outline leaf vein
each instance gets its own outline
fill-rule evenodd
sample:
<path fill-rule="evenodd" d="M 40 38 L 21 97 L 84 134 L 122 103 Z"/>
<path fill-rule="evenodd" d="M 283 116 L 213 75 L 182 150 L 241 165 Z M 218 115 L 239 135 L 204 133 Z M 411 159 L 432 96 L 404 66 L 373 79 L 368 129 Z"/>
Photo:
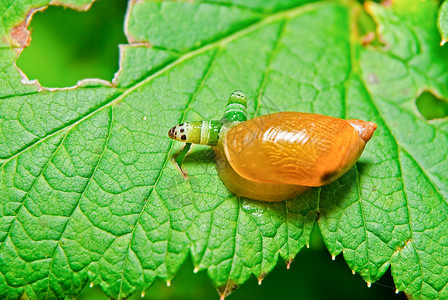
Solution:
<path fill-rule="evenodd" d="M 30 194 L 38 180 L 43 174 L 60 148 L 63 144 L 67 136 L 69 131 L 66 132 L 66 133 L 59 143 L 55 150 L 42 168 L 40 172 L 36 177 L 26 194 L 18 209 L 16 214 L 13 217 L 14 219 L 6 232 L 5 241 L 10 234 L 13 229 L 15 222 L 18 221 L 18 216 L 23 208 L 26 200 L 28 199 Z M 4 241 L 0 246 L 0 252 L 2 251 L 5 243 Z"/>
<path fill-rule="evenodd" d="M 131 236 L 123 265 L 120 287 L 118 297 L 119 299 L 122 292 L 123 285 L 124 274 L 129 253 L 133 238 L 134 238 L 135 230 L 148 203 L 149 202 L 153 192 L 155 192 L 159 181 L 166 167 L 166 165 L 169 160 L 169 155 L 174 145 L 174 140 L 170 140 L 170 145 L 165 157 L 163 166 L 161 168 L 153 186 L 153 187 L 146 198 L 146 201 L 135 222 L 132 229 Z M 210 59 L 209 63 L 204 71 L 204 75 L 201 81 L 192 95 L 187 102 L 184 109 L 179 122 L 180 123 L 184 121 L 188 109 L 195 98 L 199 89 L 202 87 L 211 69 L 211 67 L 217 55 L 218 51 L 215 51 L 213 55 Z M 165 262 L 167 261 L 166 258 L 168 254 L 169 242 L 171 234 L 171 218 L 169 215 L 170 211 L 165 201 L 162 198 L 161 201 L 164 205 L 167 211 L 170 224 L 170 227 L 168 231 L 167 244 L 167 251 L 165 257 Z"/>
<path fill-rule="evenodd" d="M 105 142 L 104 141 L 104 146 L 93 171 L 90 177 L 77 201 L 76 206 L 72 210 L 67 218 L 67 222 L 62 229 L 58 244 L 55 248 L 55 253 L 58 248 L 64 249 L 61 244 L 61 241 L 67 228 L 74 213 L 78 207 L 85 193 L 88 189 L 96 173 L 103 158 L 103 156 L 106 151 L 113 125 L 114 121 L 114 106 L 112 106 L 110 115 L 111 115 L 110 123 L 108 127 L 108 130 Z M 48 274 L 48 286 L 46 296 L 47 300 L 48 298 L 50 287 L 50 277 L 52 273 L 52 269 L 54 261 L 54 255 L 53 255 L 50 266 Z"/>

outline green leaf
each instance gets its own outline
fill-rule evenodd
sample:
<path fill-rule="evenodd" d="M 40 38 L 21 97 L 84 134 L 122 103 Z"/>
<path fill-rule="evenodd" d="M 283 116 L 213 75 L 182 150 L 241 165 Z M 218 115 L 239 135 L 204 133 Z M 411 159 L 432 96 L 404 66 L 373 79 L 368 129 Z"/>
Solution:
<path fill-rule="evenodd" d="M 444 1 L 441 6 L 439 10 L 438 21 L 438 23 L 437 23 L 440 34 L 442 38 L 441 43 L 441 45 L 444 45 L 448 39 L 448 2 Z"/>
<path fill-rule="evenodd" d="M 305 3 L 301 1 L 270 1 L 267 7 L 262 1 L 228 1 L 215 2 L 130 1 L 125 26 L 129 44 L 121 46 L 120 70 L 111 84 L 97 80 L 83 81 L 73 88 L 49 90 L 26 81 L 14 65 L 18 50 L 27 45 L 23 23 L 29 10 L 48 4 L 20 1 L 5 4 L 0 32 L 2 36 L 0 90 L 0 292 L 1 298 L 19 298 L 24 292 L 30 299 L 75 297 L 87 282 L 100 285 L 109 297 L 120 298 L 148 289 L 157 278 L 170 281 L 190 254 L 196 270 L 205 270 L 224 296 L 253 276 L 262 279 L 274 268 L 280 257 L 289 264 L 303 247 L 309 245 L 312 229 L 318 224 L 328 250 L 335 256 L 342 252 L 350 268 L 370 283 L 376 281 L 391 267 L 397 289 L 415 298 L 448 298 L 448 206 L 448 119 L 425 121 L 416 108 L 415 99 L 425 89 L 444 99 L 448 98 L 447 49 L 439 46 L 436 1 L 396 0 L 390 7 L 369 3 L 365 6 L 378 26 L 378 36 L 384 47 L 364 46 L 356 35 L 356 18 L 361 7 L 355 3 Z M 168 129 L 182 121 L 220 118 L 230 92 L 242 89 L 248 97 L 250 117 L 282 110 L 314 112 L 344 118 L 357 118 L 377 122 L 378 129 L 356 166 L 334 184 L 311 190 L 298 198 L 278 203 L 264 203 L 241 198 L 229 193 L 216 174 L 211 148 L 196 146 L 183 165 L 190 175 L 187 181 L 170 160 L 182 146 L 166 137 Z M 87 5 L 70 1 L 71 6 Z"/>
<path fill-rule="evenodd" d="M 446 70 L 448 64 L 446 60 L 447 48 L 438 46 L 440 40 L 433 22 L 428 20 L 435 20 L 437 15 L 437 6 L 435 2 L 420 2 L 414 6 L 404 1 L 400 1 L 389 10 L 373 4 L 370 8 L 378 22 L 383 25 L 380 34 L 385 38 L 387 51 L 366 51 L 362 54 L 361 63 L 372 98 L 390 133 L 394 140 L 394 154 L 397 158 L 397 177 L 404 193 L 405 209 L 397 219 L 404 221 L 409 231 L 406 244 L 395 250 L 391 262 L 393 275 L 398 289 L 402 290 L 416 298 L 446 298 L 448 294 L 446 278 L 448 273 L 446 254 L 448 253 L 447 242 L 448 225 L 447 221 L 448 177 L 447 169 L 448 137 L 446 129 L 447 118 L 428 123 L 418 112 L 415 103 L 416 96 L 423 90 L 429 90 L 447 99 L 446 85 L 448 78 Z M 404 20 L 399 27 L 397 20 Z"/>

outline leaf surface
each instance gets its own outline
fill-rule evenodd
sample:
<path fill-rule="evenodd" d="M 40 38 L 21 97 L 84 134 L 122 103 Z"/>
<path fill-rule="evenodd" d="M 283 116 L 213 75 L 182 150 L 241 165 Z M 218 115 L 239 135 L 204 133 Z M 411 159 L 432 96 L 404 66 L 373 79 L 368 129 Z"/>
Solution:
<path fill-rule="evenodd" d="M 10 31 L 25 19 L 29 10 L 48 3 L 14 1 L 5 8 L 0 31 L 2 35 L 0 89 L 0 296 L 16 298 L 25 293 L 31 298 L 58 298 L 76 296 L 87 281 L 99 284 L 110 297 L 121 298 L 148 289 L 157 277 L 170 281 L 190 254 L 197 270 L 205 270 L 224 296 L 253 275 L 261 279 L 274 268 L 279 258 L 290 263 L 300 250 L 309 243 L 312 230 L 317 222 L 331 255 L 343 254 L 349 266 L 368 282 L 377 281 L 391 265 L 397 288 L 416 298 L 447 298 L 447 267 L 448 127 L 446 118 L 428 122 L 418 112 L 414 99 L 425 89 L 447 99 L 447 49 L 441 46 L 436 24 L 437 8 L 435 1 L 400 1 L 390 7 L 369 3 L 365 7 L 378 25 L 378 34 L 385 47 L 362 46 L 355 29 L 357 12 L 361 7 L 356 4 L 308 3 L 301 1 L 270 1 L 268 7 L 257 1 L 182 2 L 130 1 L 125 30 L 130 44 L 121 46 L 120 70 L 111 84 L 96 80 L 85 81 L 70 89 L 47 90 L 34 83 L 23 84 L 21 75 L 14 65 L 18 49 L 26 45 L 14 39 Z M 220 118 L 228 95 L 237 88 L 248 95 L 250 117 L 283 110 L 314 112 L 342 118 L 355 118 L 377 122 L 378 129 L 357 165 L 335 183 L 311 190 L 298 198 L 279 203 L 264 203 L 240 198 L 228 192 L 216 174 L 211 148 L 196 146 L 184 164 L 190 177 L 185 181 L 170 159 L 182 146 L 166 137 L 168 129 L 179 122 Z M 15 15 L 6 13 L 14 5 Z"/>

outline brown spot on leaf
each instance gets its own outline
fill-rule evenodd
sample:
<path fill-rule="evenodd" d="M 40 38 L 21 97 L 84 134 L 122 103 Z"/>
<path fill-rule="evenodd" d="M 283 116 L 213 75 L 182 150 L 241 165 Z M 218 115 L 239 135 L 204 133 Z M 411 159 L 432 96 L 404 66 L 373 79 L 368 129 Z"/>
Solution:
<path fill-rule="evenodd" d="M 21 48 L 24 48 L 28 46 L 31 40 L 31 34 L 29 30 L 27 28 L 29 24 L 28 19 L 28 18 L 18 25 L 12 28 L 10 32 L 11 37 L 15 45 L 13 46 L 17 46 Z"/>
<path fill-rule="evenodd" d="M 369 44 L 375 39 L 375 35 L 373 31 L 372 33 L 371 31 L 369 32 L 361 38 L 361 41 L 363 46 L 367 46 Z"/>
<path fill-rule="evenodd" d="M 44 7 L 36 8 L 31 8 L 28 12 L 26 16 L 24 21 L 14 27 L 10 30 L 10 34 L 12 41 L 12 45 L 19 48 L 24 48 L 28 46 L 31 40 L 31 33 L 28 29 L 28 27 L 35 12 L 44 10 L 48 7 L 45 6 Z"/>

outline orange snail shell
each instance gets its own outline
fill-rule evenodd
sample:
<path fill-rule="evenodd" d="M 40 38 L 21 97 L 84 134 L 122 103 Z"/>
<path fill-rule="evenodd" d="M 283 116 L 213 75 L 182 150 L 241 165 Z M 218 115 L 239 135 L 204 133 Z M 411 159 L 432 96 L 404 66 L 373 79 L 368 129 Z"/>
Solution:
<path fill-rule="evenodd" d="M 223 132 L 218 145 L 214 147 L 218 172 L 220 177 L 230 191 L 239 196 L 265 201 L 280 201 L 292 198 L 312 187 L 326 185 L 336 180 L 351 168 L 357 161 L 376 128 L 376 123 L 357 120 L 345 120 L 317 114 L 293 112 L 282 112 L 261 116 L 238 124 Z"/>

